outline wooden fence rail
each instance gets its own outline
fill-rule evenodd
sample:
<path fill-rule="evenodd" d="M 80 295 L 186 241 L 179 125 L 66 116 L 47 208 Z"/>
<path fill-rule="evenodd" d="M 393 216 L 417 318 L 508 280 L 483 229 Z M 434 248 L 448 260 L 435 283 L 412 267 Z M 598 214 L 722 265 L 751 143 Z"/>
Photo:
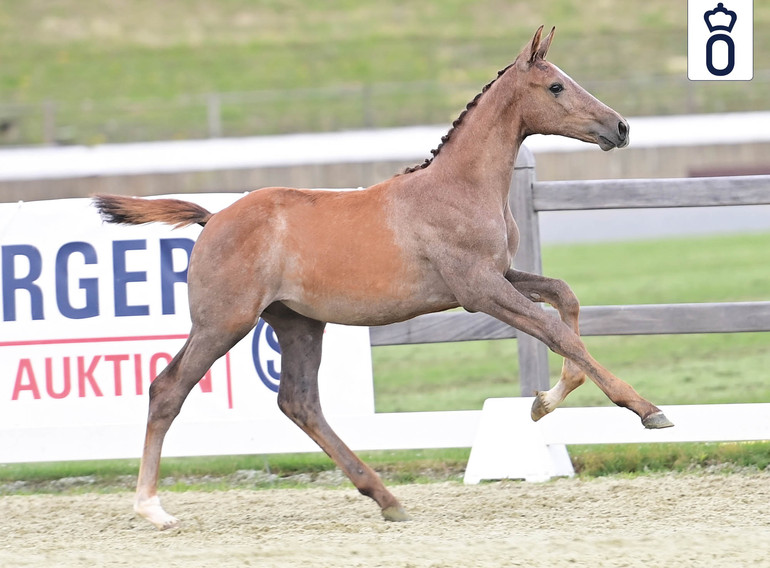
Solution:
<path fill-rule="evenodd" d="M 521 242 L 514 264 L 519 269 L 542 274 L 542 264 L 538 215 L 540 211 L 585 210 L 591 209 L 732 206 L 770 204 L 770 176 L 746 176 L 705 178 L 535 182 L 535 159 L 527 147 L 522 147 L 515 166 L 509 197 L 510 206 L 520 230 Z M 609 306 L 586 306 L 581 309 L 580 326 L 583 336 L 608 335 L 719 333 L 770 331 L 770 301 L 755 302 L 709 303 Z M 405 322 L 370 329 L 371 346 L 517 338 L 521 394 L 530 397 L 534 391 L 548 389 L 550 383 L 546 347 L 537 340 L 485 314 L 461 312 L 446 312 L 424 315 Z"/>

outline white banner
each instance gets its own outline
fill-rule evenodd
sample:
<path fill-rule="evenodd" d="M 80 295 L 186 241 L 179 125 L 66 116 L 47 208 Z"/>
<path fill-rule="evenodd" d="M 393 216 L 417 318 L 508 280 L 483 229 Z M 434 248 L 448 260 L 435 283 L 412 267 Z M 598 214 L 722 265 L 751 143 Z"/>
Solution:
<path fill-rule="evenodd" d="M 186 271 L 190 252 L 201 227 L 176 229 L 160 224 L 128 227 L 104 224 L 87 198 L 0 205 L 0 318 L 0 431 L 65 427 L 143 424 L 146 417 L 148 385 L 165 366 L 185 341 L 190 325 L 187 302 Z M 177 422 L 199 423 L 262 419 L 286 420 L 276 406 L 280 367 L 280 349 L 273 330 L 261 320 L 258 327 L 216 363 L 190 395 Z M 319 377 L 323 407 L 327 415 L 365 415 L 374 413 L 371 361 L 368 329 L 328 325 L 324 341 L 324 354 Z M 242 194 L 178 195 L 216 212 L 239 198 Z M 0 463 L 13 454 L 13 448 L 0 447 Z M 78 440 L 73 440 L 73 459 L 77 459 Z"/>

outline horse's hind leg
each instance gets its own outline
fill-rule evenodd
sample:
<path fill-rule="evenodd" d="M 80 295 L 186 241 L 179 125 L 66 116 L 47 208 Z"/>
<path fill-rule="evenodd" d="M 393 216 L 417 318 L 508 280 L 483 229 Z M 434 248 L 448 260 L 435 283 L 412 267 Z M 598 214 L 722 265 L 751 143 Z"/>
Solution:
<path fill-rule="evenodd" d="M 558 312 L 563 322 L 579 336 L 579 302 L 574 293 L 566 283 L 560 280 L 511 269 L 506 273 L 506 277 L 521 294 L 534 302 L 545 302 L 553 306 Z M 571 360 L 565 357 L 560 378 L 556 385 L 547 391 L 538 391 L 531 410 L 532 419 L 536 421 L 554 410 L 567 396 L 571 392 L 584 383 L 587 375 Z"/>
<path fill-rule="evenodd" d="M 135 512 L 149 521 L 161 530 L 172 528 L 178 525 L 178 520 L 169 514 L 162 508 L 157 492 L 161 454 L 164 437 L 189 393 L 215 361 L 229 350 L 248 330 L 230 334 L 218 332 L 212 329 L 199 333 L 194 325 L 188 340 L 176 356 L 152 383 L 149 391 L 150 401 L 145 441 L 138 479 L 134 507 Z"/>
<path fill-rule="evenodd" d="M 278 402 L 280 409 L 321 447 L 347 476 L 361 493 L 374 499 L 381 508 L 385 520 L 398 521 L 408 520 L 407 515 L 396 498 L 387 490 L 378 475 L 349 449 L 330 427 L 322 413 L 318 387 L 318 369 L 320 365 L 323 334 L 325 323 L 306 318 L 280 305 L 273 305 L 262 317 L 275 329 L 281 348 L 281 372 Z"/>
<path fill-rule="evenodd" d="M 484 312 L 542 341 L 553 351 L 571 360 L 596 383 L 599 388 L 617 405 L 628 408 L 638 415 L 646 428 L 665 428 L 673 425 L 657 407 L 641 396 L 627 383 L 615 376 L 602 366 L 588 353 L 580 337 L 562 321 L 537 308 L 506 279 L 491 266 L 487 271 L 477 265 L 469 278 L 467 272 L 464 278 L 450 279 L 459 301 L 468 310 Z"/>

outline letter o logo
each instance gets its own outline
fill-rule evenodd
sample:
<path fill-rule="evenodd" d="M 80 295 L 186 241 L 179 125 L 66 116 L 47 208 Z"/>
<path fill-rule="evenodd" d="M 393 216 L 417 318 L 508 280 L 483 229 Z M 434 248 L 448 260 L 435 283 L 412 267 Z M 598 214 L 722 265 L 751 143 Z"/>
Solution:
<path fill-rule="evenodd" d="M 280 367 L 281 349 L 276 335 L 272 327 L 267 324 L 264 320 L 260 319 L 254 331 L 252 345 L 252 353 L 254 366 L 261 381 L 267 388 L 274 392 L 278 392 L 280 381 Z"/>
<path fill-rule="evenodd" d="M 706 46 L 706 64 L 709 71 L 712 75 L 719 76 L 726 76 L 733 70 L 735 63 L 735 46 L 731 37 L 725 34 L 715 34 L 708 39 Z M 725 67 L 719 69 L 714 66 L 713 59 L 714 45 L 719 41 L 723 42 L 727 47 L 727 61 Z"/>

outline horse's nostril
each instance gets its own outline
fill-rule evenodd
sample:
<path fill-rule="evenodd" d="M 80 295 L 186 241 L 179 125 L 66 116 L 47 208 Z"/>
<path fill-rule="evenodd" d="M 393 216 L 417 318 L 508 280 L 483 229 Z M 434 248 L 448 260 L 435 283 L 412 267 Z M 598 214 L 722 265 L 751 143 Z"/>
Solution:
<path fill-rule="evenodd" d="M 618 123 L 618 130 L 621 140 L 623 140 L 627 137 L 628 131 L 628 127 L 626 123 L 622 121 Z"/>

